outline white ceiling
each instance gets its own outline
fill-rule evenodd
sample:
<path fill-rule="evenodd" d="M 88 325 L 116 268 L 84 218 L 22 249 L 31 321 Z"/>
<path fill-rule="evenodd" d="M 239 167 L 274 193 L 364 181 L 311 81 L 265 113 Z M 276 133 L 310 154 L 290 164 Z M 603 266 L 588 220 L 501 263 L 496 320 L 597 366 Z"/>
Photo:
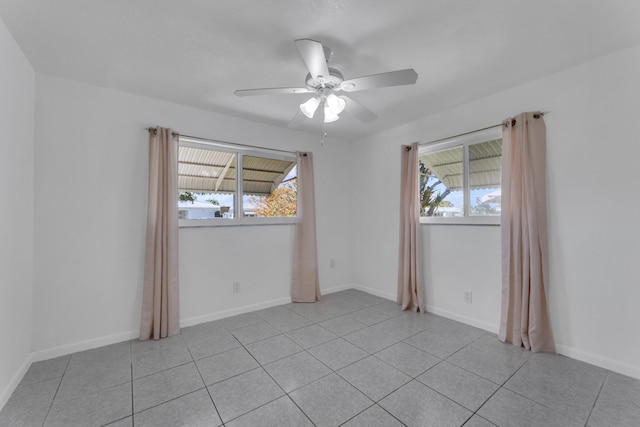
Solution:
<path fill-rule="evenodd" d="M 233 95 L 234 89 L 304 85 L 306 69 L 293 41 L 298 38 L 313 38 L 334 49 L 330 65 L 341 70 L 346 79 L 412 67 L 419 74 L 417 85 L 393 87 L 353 93 L 352 97 L 380 116 L 375 122 L 365 124 L 344 113 L 339 121 L 326 126 L 334 136 L 352 140 L 503 90 L 632 45 L 640 43 L 640 0 L 251 0 L 0 0 L 0 15 L 37 72 L 49 74 L 285 127 L 307 95 L 274 95 L 240 98 Z M 307 132 L 319 132 L 319 118 L 312 119 L 301 128 Z"/>

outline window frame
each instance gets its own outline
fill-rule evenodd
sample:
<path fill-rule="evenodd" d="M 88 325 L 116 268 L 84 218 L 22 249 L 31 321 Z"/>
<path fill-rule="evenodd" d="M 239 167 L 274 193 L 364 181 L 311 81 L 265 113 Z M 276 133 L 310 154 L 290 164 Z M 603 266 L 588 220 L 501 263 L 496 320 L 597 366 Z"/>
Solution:
<path fill-rule="evenodd" d="M 469 146 L 488 141 L 498 139 L 502 139 L 502 129 L 501 125 L 492 128 L 446 139 L 438 142 L 419 144 L 418 149 L 419 156 L 430 153 L 458 147 L 463 147 L 463 193 L 464 213 L 464 217 L 430 217 L 420 216 L 420 224 L 453 225 L 483 225 L 500 226 L 501 215 L 470 215 L 469 163 Z"/>
<path fill-rule="evenodd" d="M 264 148 L 251 147 L 229 143 L 216 142 L 207 140 L 202 140 L 191 137 L 186 137 L 180 136 L 178 145 L 187 147 L 232 153 L 236 155 L 236 187 L 234 201 L 234 218 L 195 219 L 178 219 L 178 228 L 216 227 L 270 225 L 278 225 L 295 224 L 299 216 L 285 217 L 264 217 L 238 216 L 237 213 L 243 212 L 243 197 L 244 193 L 243 184 L 243 155 L 252 156 L 294 162 L 299 167 L 298 157 L 292 153 L 288 155 L 281 151 Z"/>

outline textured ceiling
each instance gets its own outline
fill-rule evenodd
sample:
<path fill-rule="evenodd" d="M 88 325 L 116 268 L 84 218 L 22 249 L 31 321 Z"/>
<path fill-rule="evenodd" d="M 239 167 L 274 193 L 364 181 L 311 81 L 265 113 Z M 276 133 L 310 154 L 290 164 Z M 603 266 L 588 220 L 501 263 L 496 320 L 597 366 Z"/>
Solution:
<path fill-rule="evenodd" d="M 503 90 L 632 45 L 640 43 L 640 0 L 394 0 L 185 0 L 0 0 L 0 16 L 37 71 L 284 127 L 309 95 L 274 95 L 240 98 L 233 95 L 234 89 L 304 85 L 306 69 L 293 41 L 298 38 L 313 38 L 334 49 L 331 64 L 349 78 L 413 67 L 419 75 L 417 85 L 386 88 L 353 93 L 352 97 L 380 116 L 375 122 L 365 124 L 344 113 L 339 121 L 326 126 L 336 136 L 350 141 Z M 314 118 L 303 125 L 302 131 L 319 132 L 319 118 Z"/>

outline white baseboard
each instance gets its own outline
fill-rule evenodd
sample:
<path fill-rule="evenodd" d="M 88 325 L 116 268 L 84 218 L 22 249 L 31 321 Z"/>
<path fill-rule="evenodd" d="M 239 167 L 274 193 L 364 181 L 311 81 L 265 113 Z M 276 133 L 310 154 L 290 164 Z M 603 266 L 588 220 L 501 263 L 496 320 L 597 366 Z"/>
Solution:
<path fill-rule="evenodd" d="M 487 322 L 480 321 L 476 319 L 445 310 L 432 305 L 426 305 L 426 310 L 431 313 L 464 323 L 494 333 L 498 333 L 498 326 Z M 397 296 L 389 293 L 365 287 L 354 283 L 349 285 L 352 288 L 396 302 Z"/>
<path fill-rule="evenodd" d="M 449 319 L 454 320 L 494 333 L 498 333 L 498 326 L 487 322 L 480 321 L 476 319 L 445 310 L 432 305 L 426 305 L 426 310 L 431 313 L 445 317 Z M 389 293 L 369 288 L 354 283 L 348 285 L 350 288 L 355 289 L 396 302 L 397 296 Z"/>
<path fill-rule="evenodd" d="M 576 349 L 566 345 L 556 344 L 556 349 L 557 353 L 578 360 L 634 378 L 640 379 L 640 366 L 634 366 L 629 364 L 591 353 Z"/>
<path fill-rule="evenodd" d="M 202 323 L 208 322 L 246 313 L 264 309 L 284 304 L 291 303 L 291 297 L 284 297 L 282 298 L 274 299 L 268 301 L 244 306 L 227 310 L 220 311 L 200 316 L 193 317 L 180 320 L 180 326 L 182 328 L 192 326 Z"/>
<path fill-rule="evenodd" d="M 351 288 L 383 298 L 395 302 L 397 298 L 397 296 L 389 293 L 373 289 L 368 288 L 357 284 L 351 284 Z"/>
<path fill-rule="evenodd" d="M 92 339 L 36 351 L 30 353 L 31 362 L 35 362 L 49 359 L 74 353 L 121 342 L 137 338 L 140 335 L 137 329 Z M 283 304 L 290 302 L 290 298 L 286 297 L 226 310 L 180 320 L 180 324 L 181 328 L 245 313 L 259 310 Z"/>
<path fill-rule="evenodd" d="M 581 361 L 618 373 L 635 378 L 640 379 L 640 366 L 635 366 L 612 359 L 587 352 L 568 346 L 556 343 L 556 353 Z M 497 334 L 499 331 L 499 325 L 495 325 L 435 307 L 427 305 L 427 311 L 454 320 Z"/>
<path fill-rule="evenodd" d="M 33 353 L 29 353 L 17 371 L 6 386 L 0 393 L 0 410 L 5 406 L 12 394 L 15 390 L 19 384 L 33 362 Z"/>
<path fill-rule="evenodd" d="M 88 350 L 137 338 L 139 334 L 139 330 L 132 330 L 88 340 L 63 345 L 51 348 L 35 351 L 31 353 L 33 362 L 41 361 L 82 351 Z"/>
<path fill-rule="evenodd" d="M 321 292 L 323 296 L 324 295 L 342 291 L 356 288 L 355 284 L 354 284 L 349 283 L 345 284 L 328 288 L 321 288 Z"/>
<path fill-rule="evenodd" d="M 482 329 L 489 332 L 497 334 L 500 326 L 494 324 L 476 319 L 453 312 L 447 310 L 441 309 L 432 305 L 425 305 L 428 312 L 445 317 L 452 320 L 458 321 L 462 323 Z"/>
<path fill-rule="evenodd" d="M 32 363 L 104 346 L 134 339 L 140 335 L 137 329 L 96 338 L 45 349 L 34 351 L 28 354 L 23 363 L 7 385 L 0 393 L 0 410 L 2 409 L 25 375 Z M 265 302 L 213 313 L 201 316 L 183 319 L 180 322 L 181 327 L 186 327 L 202 323 L 275 306 L 287 303 L 291 301 L 289 297 L 272 300 Z"/>
<path fill-rule="evenodd" d="M 136 330 L 132 330 L 102 337 L 31 352 L 7 385 L 0 393 L 0 409 L 4 406 L 22 379 L 33 362 L 40 361 L 137 338 L 140 333 Z M 632 365 L 563 345 L 557 344 L 557 353 L 635 378 L 640 379 L 640 367 Z M 263 302 L 184 319 L 180 321 L 181 327 L 185 327 L 272 307 L 292 302 L 288 296 Z M 498 325 L 493 324 L 441 309 L 435 306 L 427 305 L 427 311 L 454 320 L 494 333 L 498 333 Z M 343 285 L 322 289 L 323 295 L 350 289 L 358 290 L 393 301 L 397 300 L 396 296 L 388 293 L 365 287 L 355 283 L 348 283 Z"/>

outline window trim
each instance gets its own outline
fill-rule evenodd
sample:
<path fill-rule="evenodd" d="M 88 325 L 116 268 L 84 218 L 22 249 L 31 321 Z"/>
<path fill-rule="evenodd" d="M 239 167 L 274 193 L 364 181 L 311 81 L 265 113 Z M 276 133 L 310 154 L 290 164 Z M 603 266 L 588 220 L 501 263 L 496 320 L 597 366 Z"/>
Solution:
<path fill-rule="evenodd" d="M 243 211 L 242 201 L 244 193 L 243 188 L 243 174 L 242 163 L 244 155 L 294 162 L 298 165 L 298 157 L 293 153 L 287 155 L 281 150 L 271 150 L 267 148 L 248 147 L 243 145 L 236 145 L 232 143 L 225 143 L 180 136 L 178 145 L 187 147 L 232 153 L 236 154 L 236 190 L 234 200 L 234 213 Z M 244 215 L 231 218 L 203 219 L 178 219 L 178 228 L 219 227 L 240 226 L 281 225 L 294 224 L 298 221 L 298 216 L 292 217 L 245 217 Z"/>
<path fill-rule="evenodd" d="M 459 147 L 463 147 L 463 189 L 464 217 L 426 217 L 420 216 L 420 224 L 441 225 L 483 225 L 500 226 L 501 215 L 481 216 L 478 215 L 474 216 L 469 215 L 470 209 L 469 170 L 469 146 L 472 145 L 496 139 L 502 139 L 502 126 L 500 125 L 495 127 L 464 135 L 454 137 L 437 142 L 431 143 L 422 143 L 418 145 L 418 152 L 419 156 L 432 152 L 444 150 Z"/>

